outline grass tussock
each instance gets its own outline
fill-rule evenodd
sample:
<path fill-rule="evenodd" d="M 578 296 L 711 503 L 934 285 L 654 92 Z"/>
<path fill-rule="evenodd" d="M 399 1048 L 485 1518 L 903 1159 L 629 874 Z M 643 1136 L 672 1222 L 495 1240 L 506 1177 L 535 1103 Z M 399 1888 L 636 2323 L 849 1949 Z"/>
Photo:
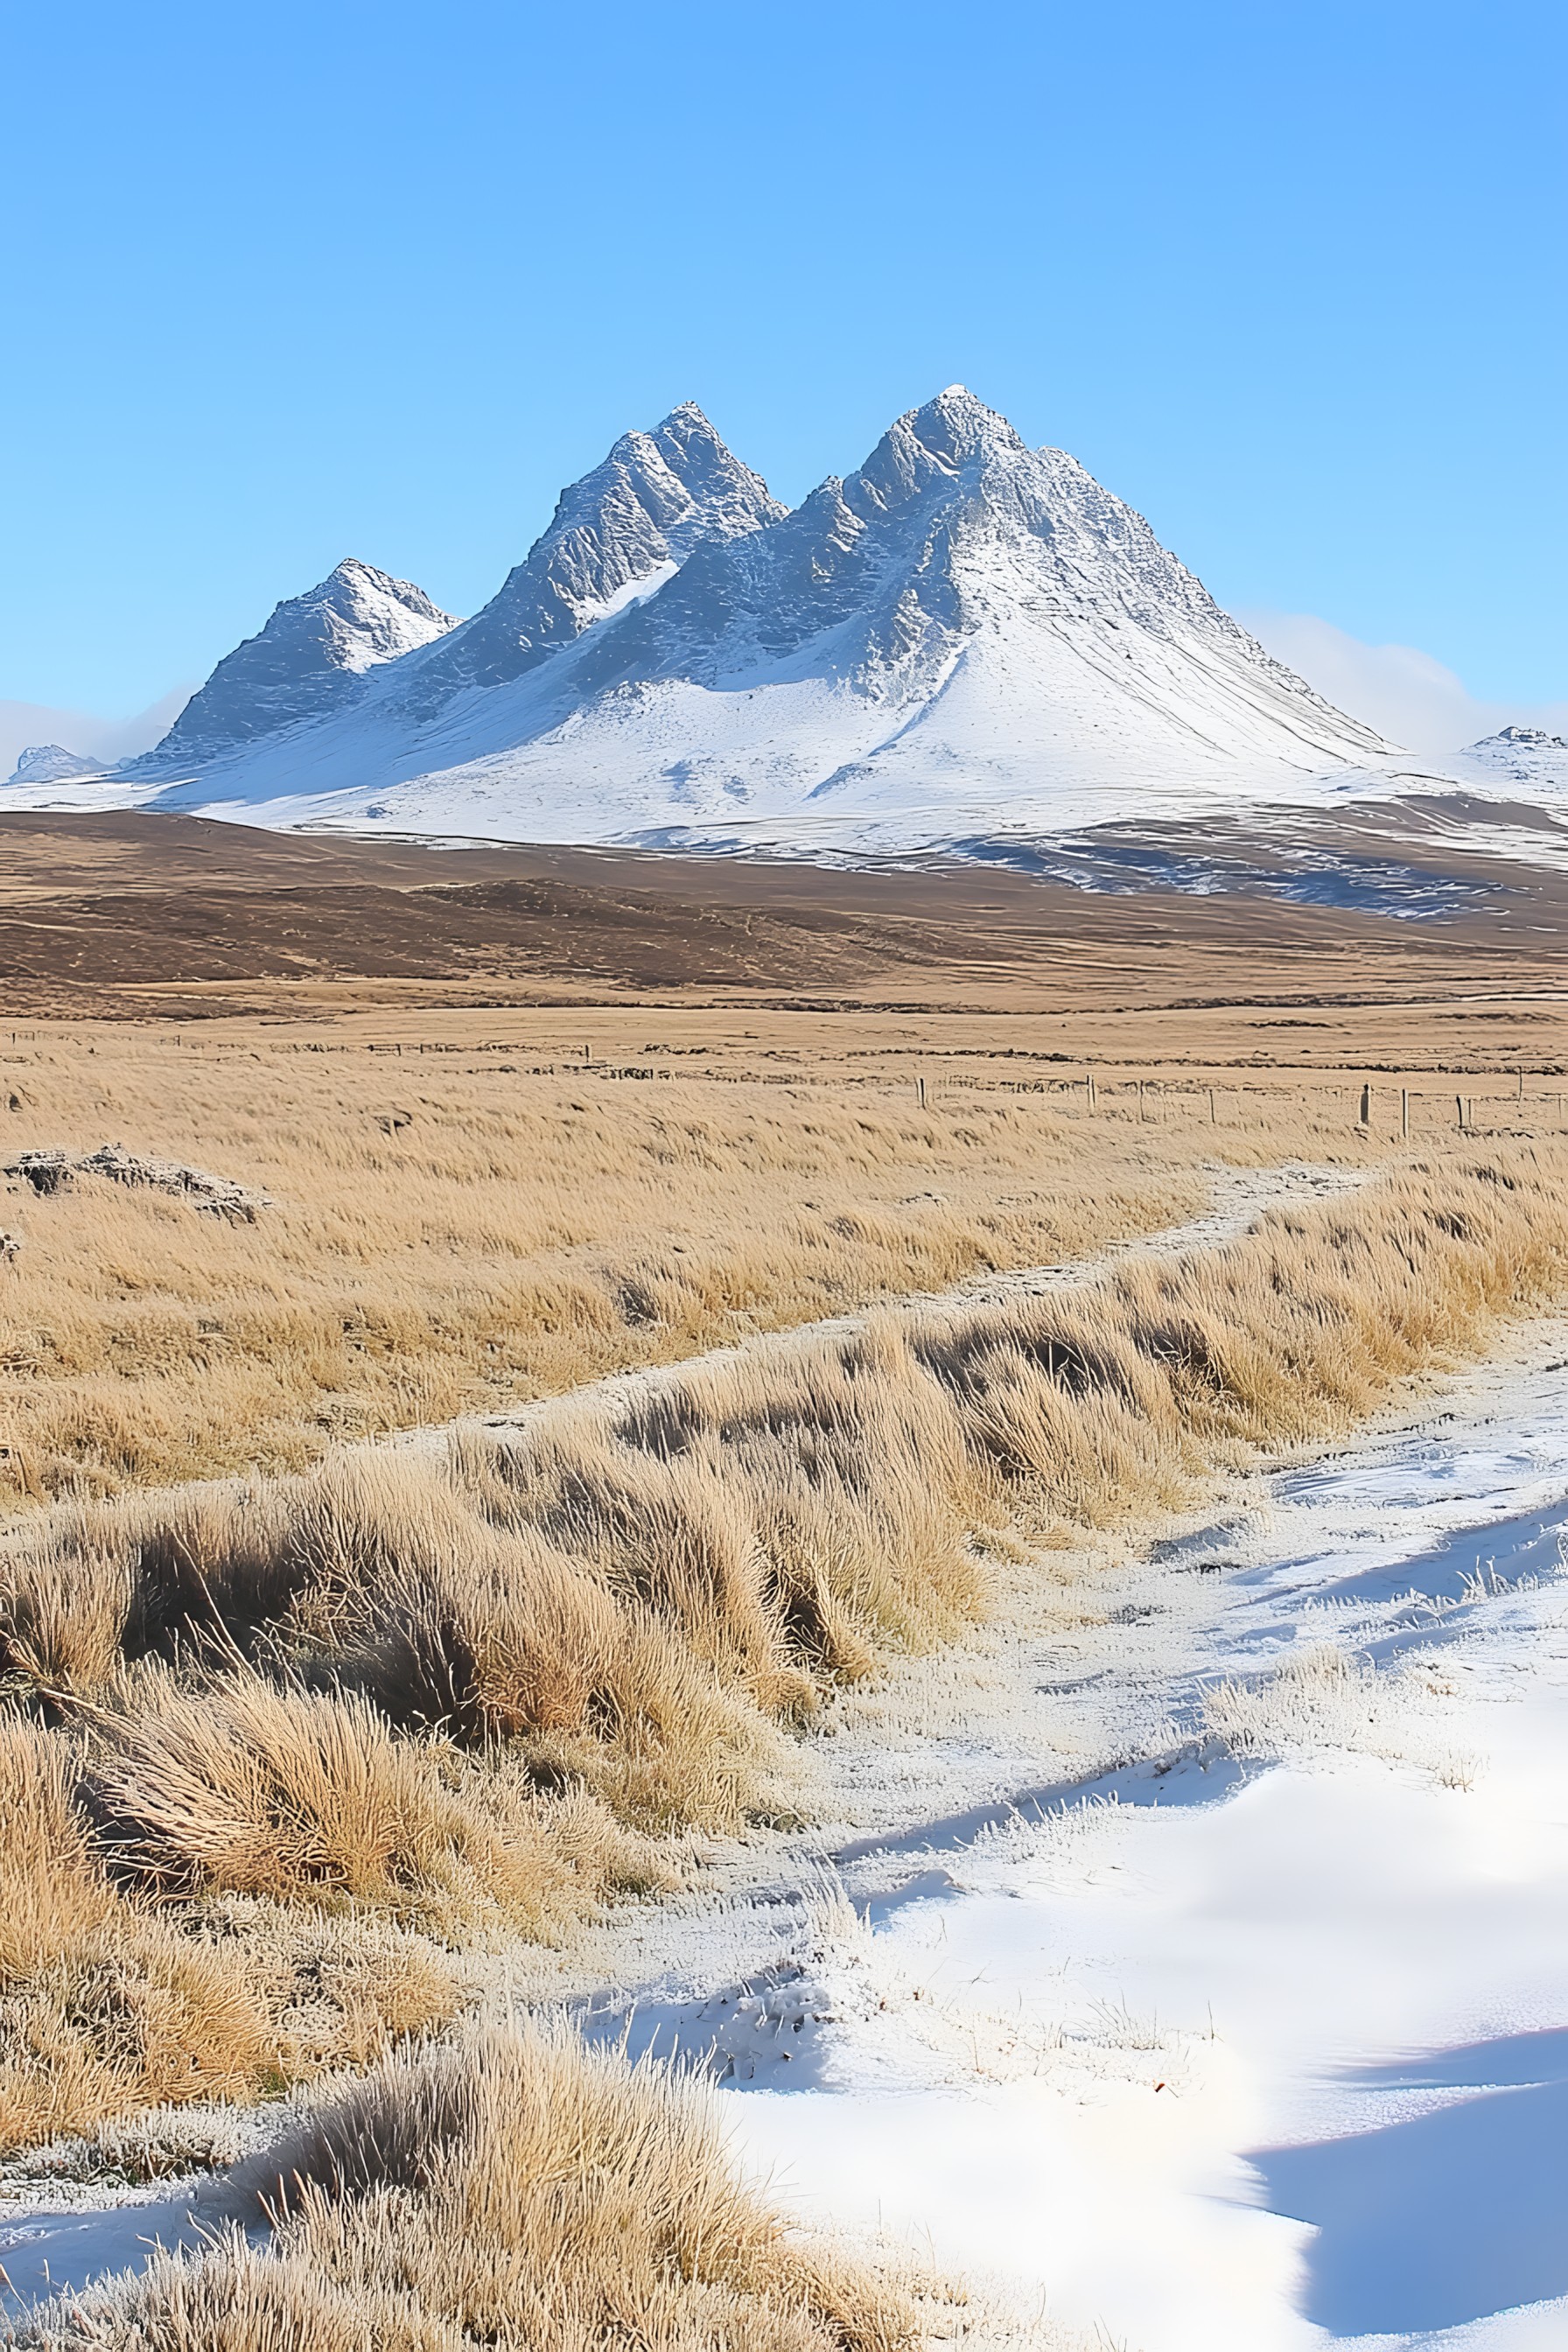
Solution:
<path fill-rule="evenodd" d="M 847 2260 L 811 2251 L 791 2239 L 763 2199 L 739 2178 L 708 2105 L 698 2090 L 559 2038 L 497 2026 L 386 2063 L 229 2182 L 229 2203 L 241 2222 L 264 2211 L 277 2219 L 273 2242 L 258 2251 L 236 2228 L 194 2258 L 156 2260 L 146 2276 L 44 2314 L 17 2340 L 39 2352 L 88 2345 L 116 2352 L 471 2352 L 481 2347 L 563 2352 L 619 2341 L 658 2352 L 894 2352 L 914 2336 L 911 2311 Z"/>
<path fill-rule="evenodd" d="M 520 1934 L 550 1939 L 614 1893 L 664 1884 L 666 1838 L 790 1819 L 809 1797 L 798 1740 L 831 1681 L 864 1673 L 895 1648 L 941 1641 L 984 1606 L 983 1532 L 1107 1523 L 1179 1501 L 1206 1465 L 1342 1428 L 1415 1368 L 1479 1341 L 1490 1318 L 1560 1289 L 1568 1263 L 1568 1197 L 1560 1163 L 1529 1152 L 1403 1173 L 1339 1201 L 1270 1214 L 1247 1237 L 1194 1256 L 1131 1260 L 1094 1285 L 975 1307 L 888 1314 L 864 1329 L 781 1339 L 652 1378 L 637 1391 L 565 1402 L 521 1430 L 336 1456 L 304 1476 L 90 1506 L 14 1530 L 0 1566 L 0 1672 L 20 1766 L 0 1846 L 27 1892 L 0 1948 L 0 2000 L 22 2003 L 29 2059 L 8 2090 L 13 2139 L 58 2128 L 54 2049 L 74 2116 L 139 2097 L 204 2096 L 216 2082 L 303 2070 L 455 2007 L 455 1954 Z M 82 1982 L 112 1946 L 116 2000 L 150 2018 L 192 2004 L 189 2072 L 172 2083 L 150 2024 L 121 2058 Z M 312 2027 L 296 1985 L 309 1939 L 348 1975 Z M 387 2000 L 364 2004 L 358 1937 L 398 1938 Z"/>

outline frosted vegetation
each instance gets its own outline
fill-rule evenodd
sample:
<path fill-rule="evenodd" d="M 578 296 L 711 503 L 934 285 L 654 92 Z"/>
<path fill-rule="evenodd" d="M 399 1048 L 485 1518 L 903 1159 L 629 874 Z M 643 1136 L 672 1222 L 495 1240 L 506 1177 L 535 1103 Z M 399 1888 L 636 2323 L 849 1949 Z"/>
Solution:
<path fill-rule="evenodd" d="M 1405 1589 L 1388 1549 L 1325 1566 L 1244 1517 L 1131 1559 L 1125 1543 L 1272 1447 L 1342 1430 L 1405 1378 L 1560 1288 L 1568 1244 L 1558 1163 L 1527 1149 L 1352 1183 L 1302 1170 L 1251 1232 L 1187 1234 L 1082 1281 L 1010 1285 L 623 1380 L 496 1427 L 335 1456 L 309 1477 L 134 1496 L 21 1522 L 4 1558 L 4 2066 L 0 2092 L 14 2180 L 36 2207 L 128 2164 L 165 2178 L 221 2147 L 223 2101 L 300 2086 L 228 2179 L 163 2201 L 151 2225 L 187 2249 L 129 2286 L 39 2318 L 27 2340 L 125 2347 L 531 2343 L 892 2345 L 925 2332 L 1009 2341 L 1044 2290 L 1060 2344 L 1103 2323 L 1156 2352 L 1313 2345 L 1312 2295 L 1340 2318 L 1394 2309 L 1303 2271 L 1306 2212 L 1255 2203 L 1247 2151 L 1314 2145 L 1289 2103 L 1346 2020 L 1384 2053 L 1397 2011 L 1320 1923 L 1373 1936 L 1358 1890 L 1426 1807 L 1469 1803 L 1495 1769 L 1482 1726 L 1444 1714 L 1455 1669 L 1434 1645 L 1494 1606 L 1500 1582 L 1473 1557 Z M 17 2292 L 133 2258 L 137 2211 L 26 2224 L 3 2252 Z M 591 2042 L 715 2054 L 723 2120 L 616 2056 L 515 2034 L 507 2018 L 552 1996 L 577 2008 Z M 1494 2003 L 1416 2002 L 1422 2033 L 1515 2030 L 1550 1993 L 1522 1925 Z M 1341 2007 L 1278 1998 L 1268 1937 L 1308 1905 L 1320 1922 L 1300 1981 L 1344 1984 Z M 492 2035 L 399 2058 L 402 2037 L 479 2014 Z M 1229 1987 L 1242 2023 L 1194 2019 L 1208 1980 Z M 1515 1866 L 1554 1888 L 1552 1838 Z M 1171 1864 L 1167 1808 L 1199 1843 Z M 741 2178 L 781 2164 L 772 2205 Z M 1338 1773 L 1363 1776 L 1338 1828 Z M 367 2091 L 332 2078 L 379 2063 Z M 1363 1517 L 1376 1482 L 1340 1499 Z"/>

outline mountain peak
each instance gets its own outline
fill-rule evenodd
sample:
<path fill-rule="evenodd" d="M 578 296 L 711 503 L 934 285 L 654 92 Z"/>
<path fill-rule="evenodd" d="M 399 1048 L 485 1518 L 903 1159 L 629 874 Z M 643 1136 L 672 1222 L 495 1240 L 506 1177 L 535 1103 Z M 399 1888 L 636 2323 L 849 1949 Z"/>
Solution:
<path fill-rule="evenodd" d="M 699 403 L 689 399 L 678 404 L 655 429 L 656 434 L 674 428 L 686 429 L 696 428 L 717 441 L 721 437 Z"/>
<path fill-rule="evenodd" d="M 782 519 L 786 512 L 758 476 L 735 456 L 696 402 L 682 401 L 651 431 L 636 428 L 621 436 L 602 462 L 562 492 L 550 525 L 488 604 L 407 680 L 408 709 L 428 719 L 457 691 L 508 684 L 623 604 L 654 590 L 698 548 L 740 540 Z"/>
<path fill-rule="evenodd" d="M 1034 449 L 964 384 L 950 384 L 893 421 L 862 466 L 785 513 L 692 401 L 682 401 L 655 427 L 629 432 L 561 499 L 549 526 L 481 614 L 368 677 L 343 679 L 320 726 L 298 727 L 253 759 L 215 756 L 220 792 L 359 817 L 392 790 L 414 830 L 511 831 L 519 838 L 715 838 L 961 840 L 1163 796 L 1283 789 L 1386 760 L 1382 739 L 1323 702 L 1226 615 L 1145 522 L 1060 448 Z M 316 660 L 337 612 L 391 585 L 349 560 L 315 595 Z"/>
<path fill-rule="evenodd" d="M 963 384 L 952 384 L 918 408 L 909 412 L 899 422 L 909 426 L 928 447 L 946 449 L 956 460 L 977 455 L 1023 452 L 1026 446 L 1007 419 L 983 402 Z"/>
<path fill-rule="evenodd" d="M 394 577 L 352 555 L 340 560 L 326 578 L 299 599 L 287 600 L 277 607 L 267 627 L 283 628 L 295 607 L 330 613 L 343 625 L 330 632 L 322 648 L 329 666 L 360 672 L 411 649 L 457 626 L 457 617 L 445 613 L 415 583 Z"/>
<path fill-rule="evenodd" d="M 444 636 L 457 623 L 417 587 L 350 555 L 304 593 L 278 603 L 264 626 L 219 663 L 145 762 L 156 767 L 218 759 L 308 719 L 320 718 L 370 671 Z"/>
<path fill-rule="evenodd" d="M 844 485 L 844 497 L 853 510 L 887 511 L 900 506 L 943 480 L 951 481 L 990 460 L 1026 457 L 1026 445 L 1006 420 L 962 385 L 953 385 L 897 418 L 863 465 Z"/>
<path fill-rule="evenodd" d="M 1484 739 L 1471 749 L 1481 749 L 1489 744 L 1532 750 L 1568 751 L 1568 740 L 1538 727 L 1513 723 L 1505 726 L 1490 738 Z"/>

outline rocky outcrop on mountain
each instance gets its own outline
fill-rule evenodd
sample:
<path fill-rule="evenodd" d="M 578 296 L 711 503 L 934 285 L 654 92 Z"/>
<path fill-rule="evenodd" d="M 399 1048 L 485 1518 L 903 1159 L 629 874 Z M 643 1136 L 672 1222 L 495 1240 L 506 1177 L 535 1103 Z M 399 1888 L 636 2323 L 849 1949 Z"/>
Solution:
<path fill-rule="evenodd" d="M 1568 789 L 1568 738 L 1533 725 L 1510 724 L 1467 747 L 1458 761 L 1459 772 L 1494 786 L 1500 783 L 1545 790 L 1556 797 Z"/>

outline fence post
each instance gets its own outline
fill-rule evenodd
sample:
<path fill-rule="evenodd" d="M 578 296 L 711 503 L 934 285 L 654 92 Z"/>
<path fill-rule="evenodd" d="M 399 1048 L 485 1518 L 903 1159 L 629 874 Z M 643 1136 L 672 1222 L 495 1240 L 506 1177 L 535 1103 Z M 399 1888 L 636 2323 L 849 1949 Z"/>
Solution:
<path fill-rule="evenodd" d="M 1407 1140 L 1409 1134 L 1409 1093 L 1407 1089 L 1401 1088 L 1401 1126 L 1402 1139 Z"/>
<path fill-rule="evenodd" d="M 1087 1104 L 1090 1112 L 1096 1109 L 1096 1089 L 1093 1073 L 1089 1071 L 1086 1076 Z"/>
<path fill-rule="evenodd" d="M 1211 1124 L 1217 1124 L 1217 1112 L 1215 1090 L 1212 1087 L 1208 1089 L 1211 1118 Z"/>
<path fill-rule="evenodd" d="M 920 1075 L 917 1078 L 918 1099 L 920 1108 L 923 1110 L 926 1104 L 926 1088 L 924 1076 Z"/>
<path fill-rule="evenodd" d="M 1464 1130 L 1466 1124 L 1464 1097 L 1458 1096 L 1456 1097 L 1458 1122 L 1460 1131 Z"/>
<path fill-rule="evenodd" d="M 1361 1092 L 1359 1123 L 1364 1127 L 1370 1127 L 1372 1091 L 1370 1085 L 1363 1083 Z"/>

